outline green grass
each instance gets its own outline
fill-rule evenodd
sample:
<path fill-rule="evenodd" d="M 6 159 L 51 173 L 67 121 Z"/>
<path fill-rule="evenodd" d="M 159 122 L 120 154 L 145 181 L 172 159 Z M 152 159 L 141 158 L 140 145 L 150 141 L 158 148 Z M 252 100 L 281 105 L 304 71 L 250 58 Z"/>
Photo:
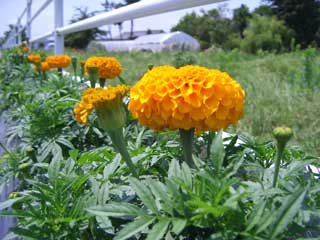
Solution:
<path fill-rule="evenodd" d="M 228 72 L 234 79 L 240 83 L 245 90 L 246 94 L 246 107 L 244 116 L 237 126 L 230 128 L 229 131 L 233 132 L 244 133 L 246 132 L 262 140 L 270 139 L 273 128 L 280 125 L 285 125 L 293 128 L 295 135 L 290 145 L 298 145 L 310 154 L 320 156 L 320 95 L 319 91 L 320 87 L 320 55 L 317 54 L 311 61 L 311 67 L 306 68 L 305 52 L 301 51 L 297 52 L 279 55 L 269 54 L 260 54 L 260 56 L 254 56 L 234 51 L 228 53 L 214 52 L 186 53 L 194 56 L 198 65 L 206 66 L 212 68 L 216 68 Z M 94 55 L 105 55 L 117 57 L 123 66 L 123 77 L 132 84 L 139 80 L 146 70 L 149 64 L 157 65 L 172 65 L 176 53 L 151 53 L 147 52 L 117 53 L 107 53 L 100 51 L 98 52 L 69 52 L 70 55 L 77 56 L 81 59 Z M 306 85 L 307 80 L 313 85 Z M 312 79 L 306 79 L 305 75 L 311 77 Z"/>

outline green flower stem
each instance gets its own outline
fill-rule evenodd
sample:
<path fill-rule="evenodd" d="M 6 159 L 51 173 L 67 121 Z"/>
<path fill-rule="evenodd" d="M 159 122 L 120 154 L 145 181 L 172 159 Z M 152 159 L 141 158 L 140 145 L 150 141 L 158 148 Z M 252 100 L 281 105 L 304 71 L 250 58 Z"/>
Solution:
<path fill-rule="evenodd" d="M 283 153 L 284 150 L 287 143 L 293 135 L 293 132 L 291 128 L 287 127 L 277 127 L 273 130 L 273 134 L 277 142 L 277 158 L 275 164 L 275 169 L 273 183 L 273 187 L 276 187 L 279 173 L 280 165 Z"/>
<path fill-rule="evenodd" d="M 207 158 L 210 158 L 211 150 L 211 145 L 213 141 L 213 137 L 214 138 L 216 133 L 211 131 L 209 131 L 208 136 L 207 151 Z"/>
<path fill-rule="evenodd" d="M 77 73 L 77 58 L 73 57 L 71 60 L 74 73 L 74 77 L 76 81 Z"/>
<path fill-rule="evenodd" d="M 138 175 L 136 171 L 133 163 L 127 149 L 123 135 L 122 130 L 122 128 L 118 128 L 110 130 L 108 132 L 114 145 L 115 145 L 116 149 L 121 155 L 125 161 L 131 172 L 134 177 L 138 178 Z"/>
<path fill-rule="evenodd" d="M 89 74 L 89 79 L 91 88 L 95 88 L 96 79 L 96 75 L 94 74 Z"/>
<path fill-rule="evenodd" d="M 122 78 L 119 74 L 117 77 L 122 84 L 127 85 L 128 85 L 128 84 L 124 78 Z"/>
<path fill-rule="evenodd" d="M 284 149 L 285 149 L 285 144 L 283 144 L 279 142 L 277 144 L 277 156 L 275 164 L 275 169 L 273 183 L 273 187 L 276 187 L 277 186 L 277 182 L 280 168 L 280 165 Z"/>
<path fill-rule="evenodd" d="M 106 79 L 104 79 L 100 78 L 99 81 L 100 86 L 102 89 L 105 85 Z"/>
<path fill-rule="evenodd" d="M 194 168 L 195 166 L 192 156 L 192 149 L 194 133 L 195 129 L 193 128 L 188 130 L 180 129 L 179 128 L 180 138 L 182 143 L 184 159 L 185 161 L 189 166 L 189 167 Z"/>
<path fill-rule="evenodd" d="M 42 71 L 42 75 L 40 79 L 40 85 L 42 86 L 43 85 L 43 81 L 46 81 L 47 77 L 47 75 L 45 71 Z"/>
<path fill-rule="evenodd" d="M 61 79 L 62 79 L 63 75 L 63 69 L 61 68 L 56 69 L 58 70 L 58 74 Z"/>

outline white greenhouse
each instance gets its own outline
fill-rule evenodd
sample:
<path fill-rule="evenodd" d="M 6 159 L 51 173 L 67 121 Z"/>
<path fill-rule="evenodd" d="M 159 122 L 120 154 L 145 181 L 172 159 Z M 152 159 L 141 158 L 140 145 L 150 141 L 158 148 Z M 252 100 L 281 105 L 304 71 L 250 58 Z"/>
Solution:
<path fill-rule="evenodd" d="M 200 51 L 200 44 L 196 39 L 189 35 L 183 32 L 177 31 L 178 32 L 165 33 L 144 35 L 139 37 L 134 40 L 116 41 L 94 41 L 89 44 L 88 48 L 100 48 L 100 47 L 104 48 L 108 51 L 113 52 L 119 52 L 142 51 L 159 52 L 164 51 L 179 50 L 183 49 L 193 51 Z"/>

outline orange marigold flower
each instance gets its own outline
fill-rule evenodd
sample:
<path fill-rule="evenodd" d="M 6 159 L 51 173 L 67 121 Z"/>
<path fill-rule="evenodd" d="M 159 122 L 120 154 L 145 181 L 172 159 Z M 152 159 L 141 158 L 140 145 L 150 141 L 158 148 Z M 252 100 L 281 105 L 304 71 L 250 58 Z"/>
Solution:
<path fill-rule="evenodd" d="M 88 120 L 88 117 L 92 110 L 96 109 L 98 116 L 99 125 L 105 129 L 122 127 L 125 123 L 125 119 L 126 115 L 123 109 L 122 102 L 123 97 L 127 94 L 131 86 L 121 85 L 115 87 L 109 86 L 106 88 L 89 88 L 84 91 L 84 95 L 81 99 L 80 103 L 78 103 L 74 109 L 75 118 L 78 122 L 82 124 L 86 124 Z"/>
<path fill-rule="evenodd" d="M 50 70 L 49 64 L 46 62 L 42 62 L 40 63 L 36 62 L 38 63 L 34 65 L 34 71 L 36 71 L 37 73 L 38 69 L 39 63 L 40 65 L 41 72 L 42 71 L 46 71 Z"/>
<path fill-rule="evenodd" d="M 86 60 L 85 67 L 85 71 L 88 76 L 88 66 L 96 65 L 99 69 L 98 73 L 98 77 L 101 79 L 113 79 L 117 76 L 121 74 L 122 70 L 122 66 L 121 65 L 117 59 L 113 57 L 91 57 Z"/>
<path fill-rule="evenodd" d="M 46 71 L 50 70 L 50 66 L 49 66 L 48 62 L 41 62 L 41 69 L 42 71 Z"/>
<path fill-rule="evenodd" d="M 30 51 L 30 48 L 26 47 L 21 47 L 20 50 L 22 53 L 26 53 Z"/>
<path fill-rule="evenodd" d="M 65 68 L 69 66 L 71 61 L 71 58 L 69 56 L 65 55 L 60 55 L 56 56 L 49 56 L 46 58 L 46 62 L 47 62 L 50 68 Z"/>
<path fill-rule="evenodd" d="M 28 55 L 27 58 L 28 61 L 31 62 L 40 62 L 41 58 L 41 56 L 39 55 Z"/>
<path fill-rule="evenodd" d="M 190 129 L 195 128 L 197 133 L 210 130 L 217 131 L 237 122 L 242 117 L 244 109 L 244 101 L 245 93 L 241 86 L 226 73 L 203 67 L 190 65 L 177 69 L 170 66 L 163 66 L 154 68 L 146 73 L 139 82 L 134 85 L 130 92 L 130 96 L 129 109 L 132 113 L 133 117 L 138 119 L 141 125 L 147 126 L 158 131 L 169 129 Z"/>

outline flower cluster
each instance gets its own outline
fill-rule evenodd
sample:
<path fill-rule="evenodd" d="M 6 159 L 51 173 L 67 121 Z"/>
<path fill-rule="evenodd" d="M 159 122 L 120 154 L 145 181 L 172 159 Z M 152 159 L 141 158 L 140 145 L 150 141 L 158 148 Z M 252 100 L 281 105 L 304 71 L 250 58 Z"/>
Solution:
<path fill-rule="evenodd" d="M 80 103 L 78 103 L 74 109 L 75 118 L 78 122 L 82 124 L 86 124 L 88 120 L 88 117 L 92 110 L 95 109 L 99 112 L 106 112 L 114 110 L 118 107 L 122 107 L 122 101 L 123 97 L 127 94 L 131 87 L 124 85 L 114 87 L 110 86 L 106 88 L 89 88 L 84 91 L 84 95 L 81 99 Z"/>
<path fill-rule="evenodd" d="M 153 129 L 159 131 L 167 129 L 187 129 L 195 128 L 198 133 L 209 130 L 217 131 L 237 122 L 242 116 L 244 109 L 244 98 L 245 94 L 241 86 L 226 73 L 203 67 L 189 65 L 178 69 L 170 66 L 163 66 L 154 68 L 146 73 L 142 78 L 130 91 L 130 98 L 129 109 L 132 113 L 134 117 L 138 119 L 140 123 Z"/>
<path fill-rule="evenodd" d="M 98 67 L 98 77 L 101 79 L 113 79 L 120 74 L 121 74 L 122 70 L 122 66 L 121 65 L 117 59 L 113 57 L 91 57 L 86 60 L 85 67 L 85 71 L 88 76 L 88 67 L 93 65 Z"/>
<path fill-rule="evenodd" d="M 41 60 L 41 56 L 39 55 L 28 55 L 27 58 L 28 61 L 30 62 L 37 63 L 35 62 L 40 62 Z"/>
<path fill-rule="evenodd" d="M 70 57 L 66 55 L 59 55 L 57 56 L 49 56 L 46 58 L 46 62 L 47 62 L 50 68 L 65 68 L 69 66 L 71 61 Z"/>

